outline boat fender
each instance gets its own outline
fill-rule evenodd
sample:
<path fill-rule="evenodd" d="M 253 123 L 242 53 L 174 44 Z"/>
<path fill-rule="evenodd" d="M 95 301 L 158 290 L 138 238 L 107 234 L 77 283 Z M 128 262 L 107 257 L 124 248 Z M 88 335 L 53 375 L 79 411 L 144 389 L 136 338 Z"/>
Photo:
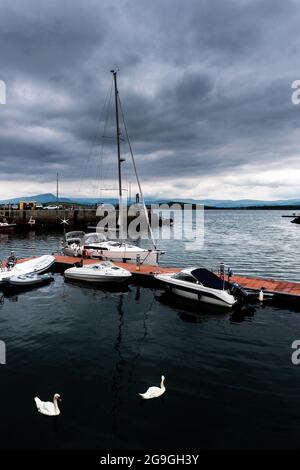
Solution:
<path fill-rule="evenodd" d="M 136 256 L 136 271 L 140 271 L 141 261 L 140 259 L 140 255 L 138 253 Z M 124 261 L 124 259 L 123 258 L 123 262 L 124 262 L 126 262 L 126 258 L 125 261 Z"/>
<path fill-rule="evenodd" d="M 77 244 L 74 248 L 74 250 L 77 256 L 78 256 L 80 248 Z"/>
<path fill-rule="evenodd" d="M 264 301 L 264 288 L 262 287 L 259 293 L 259 301 L 262 302 Z"/>

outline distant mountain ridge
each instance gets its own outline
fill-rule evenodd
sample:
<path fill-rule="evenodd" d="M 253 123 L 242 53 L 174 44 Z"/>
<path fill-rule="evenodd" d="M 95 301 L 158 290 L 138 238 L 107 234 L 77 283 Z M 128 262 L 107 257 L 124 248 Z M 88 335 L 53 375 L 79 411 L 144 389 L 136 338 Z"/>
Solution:
<path fill-rule="evenodd" d="M 38 195 L 21 197 L 3 200 L 0 201 L 0 204 L 9 204 L 7 203 L 16 204 L 22 201 L 34 201 L 41 204 L 52 204 L 57 202 L 57 199 L 55 195 L 51 193 L 42 194 Z M 58 202 L 61 203 L 79 203 L 91 205 L 98 203 L 101 200 L 98 198 L 75 198 L 59 197 Z M 117 201 L 117 199 L 110 199 L 113 201 Z"/>
<path fill-rule="evenodd" d="M 183 199 L 179 198 L 177 199 L 173 199 L 173 201 L 188 203 L 198 204 L 202 204 L 206 206 L 213 207 L 223 208 L 252 207 L 275 206 L 279 206 L 300 205 L 300 199 L 274 200 L 276 201 L 256 200 L 247 199 L 235 200 L 228 200 L 206 199 L 201 200 L 187 199 Z"/>
<path fill-rule="evenodd" d="M 271 206 L 281 206 L 300 205 L 300 199 L 292 199 L 271 201 L 247 199 L 235 200 L 201 199 L 203 200 L 187 198 L 174 198 L 170 199 L 164 198 L 160 199 L 156 198 L 146 198 L 145 202 L 149 204 L 154 203 L 166 203 L 172 201 L 172 202 L 196 204 L 202 204 L 209 207 L 226 208 L 235 208 Z M 16 204 L 21 201 L 35 201 L 41 204 L 51 204 L 56 203 L 56 196 L 51 193 L 46 193 L 32 196 L 20 197 L 5 200 L 1 200 L 0 204 Z M 118 201 L 116 198 L 93 198 L 59 197 L 59 203 L 80 204 L 93 205 L 97 203 L 102 202 L 114 204 Z"/>

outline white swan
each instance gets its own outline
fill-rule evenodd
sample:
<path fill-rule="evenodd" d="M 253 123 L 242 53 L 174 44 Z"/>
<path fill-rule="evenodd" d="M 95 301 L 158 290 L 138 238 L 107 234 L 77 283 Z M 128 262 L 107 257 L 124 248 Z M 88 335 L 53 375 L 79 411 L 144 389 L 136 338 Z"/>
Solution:
<path fill-rule="evenodd" d="M 59 394 L 55 393 L 53 398 L 53 402 L 44 402 L 42 401 L 37 397 L 34 398 L 38 411 L 43 414 L 49 416 L 56 416 L 60 414 L 60 409 L 59 411 L 57 400 L 61 401 L 62 400 Z"/>
<path fill-rule="evenodd" d="M 159 397 L 163 394 L 165 393 L 166 389 L 164 385 L 164 382 L 165 378 L 162 374 L 161 378 L 161 382 L 160 387 L 153 386 L 148 388 L 148 390 L 144 393 L 139 393 L 140 396 L 144 399 L 150 399 Z"/>

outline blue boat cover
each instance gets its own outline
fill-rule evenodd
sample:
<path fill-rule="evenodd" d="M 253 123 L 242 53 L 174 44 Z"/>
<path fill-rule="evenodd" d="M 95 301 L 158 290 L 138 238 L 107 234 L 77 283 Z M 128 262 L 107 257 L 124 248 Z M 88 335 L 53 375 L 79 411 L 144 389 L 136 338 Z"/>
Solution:
<path fill-rule="evenodd" d="M 194 277 L 206 287 L 222 290 L 224 285 L 224 289 L 228 289 L 233 285 L 225 280 L 224 284 L 223 284 L 223 280 L 215 274 L 212 272 L 204 268 L 197 268 L 190 272 Z"/>

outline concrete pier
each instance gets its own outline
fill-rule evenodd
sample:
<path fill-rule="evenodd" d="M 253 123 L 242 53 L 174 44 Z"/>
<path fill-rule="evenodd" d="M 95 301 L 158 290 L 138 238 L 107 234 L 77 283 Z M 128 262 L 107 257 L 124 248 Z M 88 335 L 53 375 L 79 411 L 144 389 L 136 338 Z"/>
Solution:
<path fill-rule="evenodd" d="M 87 230 L 92 231 L 87 227 L 96 226 L 102 217 L 96 216 L 97 208 L 81 208 L 48 209 L 28 210 L 17 209 L 19 210 L 0 209 L 0 222 L 4 218 L 9 222 L 15 222 L 17 225 L 16 230 L 42 229 L 44 228 L 57 229 L 62 230 L 62 220 L 65 219 L 69 222 L 65 225 L 66 231 L 77 229 Z M 112 228 L 115 228 L 118 220 L 118 210 L 114 213 L 112 213 L 110 218 L 111 222 L 109 223 Z M 158 217 L 157 222 L 159 226 L 164 225 L 168 225 L 173 223 L 173 219 L 164 219 Z M 144 224 L 147 225 L 146 219 L 144 215 L 143 209 L 141 209 L 140 220 L 144 220 Z M 127 222 L 128 224 L 135 219 L 135 216 L 127 215 Z M 149 219 L 151 222 L 152 216 L 150 211 L 148 211 Z M 30 220 L 34 220 L 35 224 L 30 226 Z"/>
<path fill-rule="evenodd" d="M 35 210 L 0 210 L 0 220 L 4 217 L 10 222 L 15 222 L 17 225 L 17 229 L 26 229 L 30 228 L 29 220 L 35 220 L 35 225 L 32 226 L 32 229 L 37 228 L 50 228 L 54 229 L 57 228 L 62 229 L 61 221 L 64 219 L 68 220 L 68 225 L 66 225 L 66 229 L 81 228 L 85 228 L 89 225 L 96 225 L 99 219 L 96 215 L 96 209 L 86 208 L 73 209 L 60 209 L 58 210 L 54 209 L 50 210 L 45 209 Z"/>

